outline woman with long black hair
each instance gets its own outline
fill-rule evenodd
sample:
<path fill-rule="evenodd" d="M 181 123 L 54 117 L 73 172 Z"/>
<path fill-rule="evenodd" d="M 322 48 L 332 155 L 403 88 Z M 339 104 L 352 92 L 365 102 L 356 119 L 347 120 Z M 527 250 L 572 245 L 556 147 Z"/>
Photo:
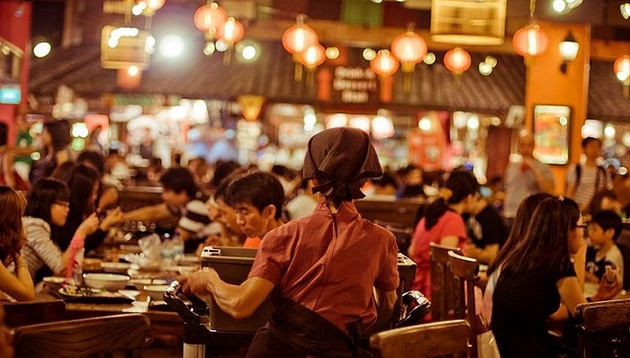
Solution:
<path fill-rule="evenodd" d="M 416 226 L 408 252 L 410 257 L 417 264 L 415 277 L 412 288 L 420 291 L 430 299 L 431 293 L 430 264 L 430 242 L 445 246 L 456 248 L 462 248 L 467 241 L 466 227 L 461 214 L 468 212 L 476 201 L 479 194 L 479 185 L 473 174 L 467 171 L 454 171 L 450 175 L 440 193 L 440 197 L 436 199 L 427 207 L 425 215 Z"/>

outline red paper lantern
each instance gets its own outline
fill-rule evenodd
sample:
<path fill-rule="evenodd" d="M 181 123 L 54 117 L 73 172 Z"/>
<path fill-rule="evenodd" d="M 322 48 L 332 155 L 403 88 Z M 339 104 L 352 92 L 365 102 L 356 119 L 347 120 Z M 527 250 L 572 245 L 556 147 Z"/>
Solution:
<path fill-rule="evenodd" d="M 326 57 L 325 54 L 325 50 L 323 46 L 319 44 L 314 44 L 316 45 L 309 46 L 306 50 L 302 52 L 299 59 L 302 64 L 311 69 L 315 68 L 325 62 Z"/>
<path fill-rule="evenodd" d="M 236 21 L 233 17 L 229 17 L 225 23 L 225 24 L 217 29 L 217 37 L 222 40 L 229 45 L 232 45 L 238 42 L 243 38 L 244 34 L 244 26 L 238 21 Z"/>
<path fill-rule="evenodd" d="M 540 28 L 537 24 L 530 24 L 518 30 L 513 37 L 513 45 L 517 53 L 523 56 L 535 56 L 541 54 L 547 48 L 548 42 L 547 36 Z"/>
<path fill-rule="evenodd" d="M 211 5 L 203 5 L 197 9 L 194 15 L 194 21 L 195 25 L 199 30 L 204 31 L 214 31 L 223 26 L 227 20 L 227 12 L 216 3 L 212 3 Z"/>
<path fill-rule="evenodd" d="M 629 79 L 630 77 L 630 56 L 626 55 L 623 56 L 618 58 L 614 63 L 614 71 L 617 77 L 620 81 L 625 81 Z"/>
<path fill-rule="evenodd" d="M 403 71 L 408 72 L 413 71 L 414 66 L 423 59 L 427 52 L 427 45 L 424 39 L 412 31 L 407 31 L 406 33 L 398 36 L 393 40 L 391 47 L 392 52 L 397 59 L 403 64 Z"/>
<path fill-rule="evenodd" d="M 471 64 L 471 58 L 468 52 L 460 48 L 456 48 L 451 50 L 446 53 L 444 59 L 444 63 L 447 69 L 456 74 L 460 74 L 470 68 Z"/>
<path fill-rule="evenodd" d="M 370 61 L 370 66 L 373 71 L 378 75 L 383 76 L 388 76 L 394 74 L 398 70 L 399 66 L 398 60 L 393 56 L 391 55 L 390 51 L 386 50 L 380 50 L 372 61 Z"/>
<path fill-rule="evenodd" d="M 283 33 L 282 40 L 283 47 L 291 54 L 301 53 L 311 46 L 318 44 L 318 37 L 315 31 L 308 26 L 298 22 L 299 23 L 288 29 Z"/>

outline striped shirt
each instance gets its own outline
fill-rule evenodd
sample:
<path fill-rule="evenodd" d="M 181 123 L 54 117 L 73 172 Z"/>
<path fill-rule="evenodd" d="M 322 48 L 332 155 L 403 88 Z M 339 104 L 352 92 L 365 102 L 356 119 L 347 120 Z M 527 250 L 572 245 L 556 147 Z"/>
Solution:
<path fill-rule="evenodd" d="M 35 279 L 35 274 L 41 267 L 48 266 L 55 274 L 60 272 L 64 269 L 64 264 L 62 256 L 62 252 L 58 246 L 51 240 L 51 232 L 50 225 L 41 218 L 28 217 L 23 217 L 23 224 L 26 231 L 27 241 L 21 251 L 21 255 L 24 259 L 31 275 Z"/>

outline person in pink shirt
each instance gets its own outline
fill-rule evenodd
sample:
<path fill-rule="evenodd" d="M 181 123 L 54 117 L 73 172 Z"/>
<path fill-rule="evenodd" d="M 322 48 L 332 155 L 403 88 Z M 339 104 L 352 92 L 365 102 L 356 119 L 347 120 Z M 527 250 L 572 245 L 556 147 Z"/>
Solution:
<path fill-rule="evenodd" d="M 432 242 L 443 246 L 463 248 L 467 240 L 466 227 L 461 215 L 471 210 L 479 195 L 479 185 L 473 174 L 467 171 L 454 171 L 450 175 L 440 193 L 440 197 L 436 199 L 427 207 L 425 215 L 416 226 L 408 252 L 409 256 L 416 264 L 416 273 L 412 289 L 419 290 L 429 299 L 431 298 L 430 257 L 430 249 L 429 244 Z"/>
<path fill-rule="evenodd" d="M 397 298 L 396 290 L 399 284 L 396 240 L 391 232 L 361 217 L 352 201 L 365 197 L 360 188 L 368 179 L 380 176 L 382 171 L 378 158 L 367 134 L 359 129 L 342 127 L 325 130 L 313 136 L 309 142 L 302 177 L 313 180 L 313 191 L 321 195 L 320 202 L 312 215 L 290 222 L 267 233 L 262 241 L 248 278 L 240 285 L 226 284 L 211 267 L 192 274 L 184 281 L 186 289 L 201 297 L 212 294 L 221 309 L 236 318 L 249 317 L 268 296 L 273 300 L 275 309 L 268 323 L 258 330 L 247 354 L 248 358 L 302 358 L 307 356 L 324 357 L 362 357 L 361 353 L 367 353 L 358 346 L 359 333 L 370 327 L 377 320 L 377 304 L 390 313 Z M 374 295 L 374 289 L 379 293 L 377 300 Z"/>

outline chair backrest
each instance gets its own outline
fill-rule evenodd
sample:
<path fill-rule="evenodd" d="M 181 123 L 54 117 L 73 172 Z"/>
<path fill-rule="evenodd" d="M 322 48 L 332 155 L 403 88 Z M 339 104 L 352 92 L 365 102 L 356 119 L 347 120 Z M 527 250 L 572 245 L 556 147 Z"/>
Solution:
<path fill-rule="evenodd" d="M 481 327 L 477 322 L 477 315 L 475 301 L 475 283 L 479 278 L 479 266 L 477 260 L 473 258 L 462 256 L 452 251 L 448 252 L 449 260 L 449 268 L 453 275 L 458 288 L 457 289 L 458 293 L 454 308 L 455 318 L 462 318 L 467 320 L 471 326 L 470 344 L 471 346 L 469 357 L 473 358 L 477 358 L 477 334 L 482 333 L 486 327 Z"/>
<path fill-rule="evenodd" d="M 586 358 L 605 357 L 630 357 L 630 299 L 622 299 L 581 304 L 576 307 L 576 321 L 578 325 L 578 356 Z"/>
<path fill-rule="evenodd" d="M 424 358 L 448 356 L 465 354 L 469 351 L 468 342 L 471 329 L 468 323 L 463 320 L 450 320 L 416 325 L 412 326 L 393 329 L 375 334 L 370 337 L 370 348 L 376 358 L 397 358 L 401 357 L 410 358 Z"/>
<path fill-rule="evenodd" d="M 59 321 L 18 327 L 13 330 L 16 357 L 71 357 L 75 358 L 88 357 L 96 354 L 120 352 L 124 350 L 128 357 L 136 350 L 144 346 L 150 327 L 149 319 L 141 314 L 122 314 L 116 315 L 70 320 Z"/>
<path fill-rule="evenodd" d="M 50 301 L 43 301 L 21 302 L 7 303 L 3 304 L 5 311 L 5 322 L 8 327 L 14 327 L 48 322 L 57 321 L 65 318 L 66 309 L 64 300 L 54 300 Z"/>
<path fill-rule="evenodd" d="M 449 320 L 454 318 L 453 309 L 454 311 L 455 302 L 459 301 L 459 293 L 452 273 L 448 267 L 449 261 L 448 251 L 453 251 L 461 255 L 461 249 L 457 248 L 442 246 L 434 243 L 430 243 L 430 264 L 431 286 L 432 319 L 435 321 Z"/>

